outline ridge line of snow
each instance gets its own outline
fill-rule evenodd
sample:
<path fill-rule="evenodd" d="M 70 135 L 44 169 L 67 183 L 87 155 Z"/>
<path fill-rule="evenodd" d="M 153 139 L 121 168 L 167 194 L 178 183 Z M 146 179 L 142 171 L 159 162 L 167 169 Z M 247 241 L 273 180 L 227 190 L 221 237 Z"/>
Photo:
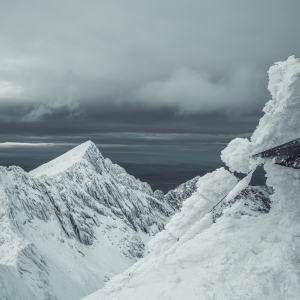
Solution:
<path fill-rule="evenodd" d="M 44 164 L 29 172 L 30 175 L 34 177 L 38 177 L 44 175 L 53 176 L 57 174 L 65 171 L 84 157 L 84 156 L 89 149 L 93 148 L 97 149 L 97 151 L 101 157 L 102 157 L 101 153 L 93 142 L 89 140 L 89 141 L 86 142 L 79 145 L 58 157 Z"/>

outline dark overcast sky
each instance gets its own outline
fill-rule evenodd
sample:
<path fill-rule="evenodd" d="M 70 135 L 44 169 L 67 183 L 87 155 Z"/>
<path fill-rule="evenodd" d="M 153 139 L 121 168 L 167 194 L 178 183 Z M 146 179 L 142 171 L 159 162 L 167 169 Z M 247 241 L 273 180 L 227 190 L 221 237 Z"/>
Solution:
<path fill-rule="evenodd" d="M 238 0 L 222 1 L 177 0 L 153 1 L 136 0 L 92 1 L 40 1 L 24 0 L 6 1 L 0 0 L 0 109 L 1 135 L 8 135 L 2 139 L 16 139 L 15 134 L 30 136 L 84 135 L 102 133 L 197 133 L 240 134 L 252 132 L 255 127 L 264 103 L 270 98 L 267 89 L 267 70 L 273 62 L 286 59 L 290 55 L 299 56 L 300 41 L 298 37 L 300 0 L 271 1 L 267 0 L 242 1 Z"/>
<path fill-rule="evenodd" d="M 142 144 L 194 144 L 206 142 L 227 142 L 236 136 L 250 136 L 262 114 L 261 110 L 270 97 L 267 88 L 267 70 L 274 62 L 285 59 L 291 55 L 300 56 L 299 22 L 300 0 L 255 0 L 251 1 L 231 0 L 224 1 L 178 0 L 151 1 L 137 0 L 92 0 L 12 1 L 0 0 L 0 142 L 36 142 L 48 140 L 54 142 L 71 142 L 78 143 L 90 139 L 97 143 Z"/>

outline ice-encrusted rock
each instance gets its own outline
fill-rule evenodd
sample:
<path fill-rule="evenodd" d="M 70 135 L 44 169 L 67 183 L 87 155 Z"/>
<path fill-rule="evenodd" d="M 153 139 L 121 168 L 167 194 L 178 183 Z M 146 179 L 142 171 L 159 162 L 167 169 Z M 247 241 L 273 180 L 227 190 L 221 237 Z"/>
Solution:
<path fill-rule="evenodd" d="M 121 167 L 104 158 L 94 144 L 89 141 L 46 164 L 28 173 L 18 167 L 0 167 L 0 299 L 45 300 L 43 299 L 73 300 L 78 299 L 99 288 L 114 275 L 124 270 L 144 254 L 145 244 L 151 237 L 164 228 L 165 224 L 176 211 L 175 206 L 155 198 L 150 186 L 131 176 Z"/>

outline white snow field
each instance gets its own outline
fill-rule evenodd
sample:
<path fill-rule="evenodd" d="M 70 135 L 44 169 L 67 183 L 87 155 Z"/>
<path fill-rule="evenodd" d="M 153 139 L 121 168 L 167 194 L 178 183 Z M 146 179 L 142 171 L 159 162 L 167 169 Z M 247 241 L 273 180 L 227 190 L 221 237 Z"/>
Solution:
<path fill-rule="evenodd" d="M 149 185 L 136 179 L 119 166 L 104 158 L 92 142 L 86 142 L 54 160 L 28 173 L 18 167 L 0 167 L 0 300 L 76 300 L 99 289 L 113 276 L 125 270 L 139 258 L 144 255 L 145 245 L 153 235 L 164 228 L 165 224 L 181 205 L 182 201 L 196 190 L 195 179 L 164 196 L 161 192 L 159 199 L 155 197 Z"/>
<path fill-rule="evenodd" d="M 265 150 L 300 137 L 300 64 L 298 59 L 290 56 L 287 61 L 277 63 L 269 69 L 269 90 L 273 98 L 264 107 L 264 114 L 250 140 L 236 139 L 222 152 L 222 158 L 231 170 L 246 173 L 255 168 L 257 164 L 264 163 L 267 179 L 267 185 L 273 188 L 274 192 L 271 198 L 272 203 L 270 212 L 266 214 L 239 213 L 245 207 L 245 197 L 227 206 L 223 204 L 223 210 L 218 218 L 214 219 L 214 207 L 229 191 L 230 193 L 224 201 L 229 203 L 231 198 L 248 185 L 251 173 L 236 187 L 237 179 L 232 173 L 221 168 L 199 179 L 197 191 L 183 203 L 182 211 L 174 216 L 163 231 L 157 234 L 148 244 L 149 254 L 122 273 L 111 279 L 104 288 L 83 299 L 88 300 L 156 300 L 160 299 L 177 300 L 243 300 L 300 300 L 300 170 L 276 165 L 274 160 L 250 159 L 249 155 Z"/>

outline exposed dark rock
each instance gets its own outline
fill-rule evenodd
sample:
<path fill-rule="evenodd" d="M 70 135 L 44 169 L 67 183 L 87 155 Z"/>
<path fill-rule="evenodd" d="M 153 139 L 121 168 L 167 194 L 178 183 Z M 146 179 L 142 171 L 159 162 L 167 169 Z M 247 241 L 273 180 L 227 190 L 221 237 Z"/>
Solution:
<path fill-rule="evenodd" d="M 238 202 L 242 202 L 242 208 L 239 208 L 238 212 L 236 212 L 236 217 L 240 217 L 242 215 L 259 215 L 262 213 L 269 213 L 271 206 L 271 200 L 270 198 L 273 193 L 273 188 L 266 186 L 249 186 L 239 193 L 235 198 L 230 200 L 226 202 L 223 202 L 212 211 L 213 215 L 213 223 L 223 214 L 223 210 L 229 207 Z"/>

